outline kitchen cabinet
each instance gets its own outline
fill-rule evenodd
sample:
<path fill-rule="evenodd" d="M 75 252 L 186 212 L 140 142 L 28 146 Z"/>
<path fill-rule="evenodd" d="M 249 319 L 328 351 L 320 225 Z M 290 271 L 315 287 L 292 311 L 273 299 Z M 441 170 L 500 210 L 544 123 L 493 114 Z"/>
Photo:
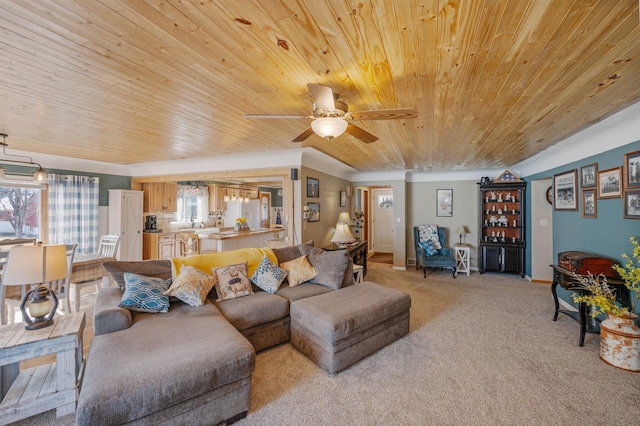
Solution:
<path fill-rule="evenodd" d="M 143 183 L 144 199 L 144 212 L 152 213 L 157 212 L 177 212 L 177 182 L 153 182 L 151 183 Z"/>
<path fill-rule="evenodd" d="M 150 259 L 157 260 L 167 260 L 176 257 L 182 256 L 182 247 L 178 233 L 144 233 L 144 253 L 143 257 L 146 261 Z"/>
<path fill-rule="evenodd" d="M 225 191 L 225 187 L 220 185 L 210 184 L 206 186 L 208 186 L 209 198 L 209 212 L 222 212 L 226 211 L 226 203 L 224 200 Z"/>
<path fill-rule="evenodd" d="M 480 250 L 479 269 L 480 274 L 486 271 L 494 272 L 519 274 L 524 278 L 524 253 L 526 245 L 525 238 L 525 200 L 526 182 L 515 181 L 513 182 L 498 182 L 481 184 L 479 188 L 479 199 L 480 237 L 479 246 Z"/>
<path fill-rule="evenodd" d="M 143 225 L 143 192 L 131 190 L 109 190 L 108 227 L 108 234 L 120 235 L 119 248 L 116 257 L 119 260 L 123 260 L 134 261 L 142 259 L 143 237 L 142 239 Z"/>

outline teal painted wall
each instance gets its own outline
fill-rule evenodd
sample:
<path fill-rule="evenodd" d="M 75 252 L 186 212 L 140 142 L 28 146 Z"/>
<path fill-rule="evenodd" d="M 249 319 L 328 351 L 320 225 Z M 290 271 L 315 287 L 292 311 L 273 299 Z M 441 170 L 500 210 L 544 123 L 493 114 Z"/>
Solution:
<path fill-rule="evenodd" d="M 582 194 L 580 189 L 578 197 L 579 201 L 579 211 L 553 211 L 553 258 L 555 262 L 558 253 L 572 250 L 588 252 L 611 258 L 622 262 L 621 254 L 626 253 L 630 255 L 633 247 L 629 241 L 630 236 L 640 237 L 640 220 L 623 218 L 624 212 L 623 198 L 603 199 L 597 199 L 597 219 L 582 218 Z M 624 165 L 624 154 L 640 150 L 640 140 L 636 142 L 593 156 L 533 175 L 527 177 L 523 179 L 528 182 L 551 177 L 555 174 L 577 169 L 579 181 L 580 167 L 596 163 L 600 171 Z M 527 190 L 527 241 L 531 241 L 531 193 Z M 526 249 L 525 264 L 525 272 L 531 276 L 531 249 L 529 245 Z M 559 296 L 565 300 L 572 303 L 569 293 L 559 288 Z M 635 310 L 640 313 L 640 305 Z"/>
<path fill-rule="evenodd" d="M 50 174 L 56 174 L 75 175 L 97 177 L 99 178 L 99 206 L 108 206 L 108 190 L 113 189 L 131 189 L 131 177 L 127 176 L 112 175 L 95 173 L 55 169 L 48 169 L 47 167 L 46 172 Z M 7 164 L 3 164 L 4 169 L 5 167 L 7 173 L 32 174 L 35 168 L 31 167 L 11 165 Z"/>

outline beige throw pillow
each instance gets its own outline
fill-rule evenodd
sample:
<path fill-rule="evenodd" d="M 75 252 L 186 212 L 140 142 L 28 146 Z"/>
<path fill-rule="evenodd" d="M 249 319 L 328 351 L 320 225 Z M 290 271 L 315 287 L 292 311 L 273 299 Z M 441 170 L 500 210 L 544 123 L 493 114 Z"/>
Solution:
<path fill-rule="evenodd" d="M 216 268 L 212 268 L 213 273 L 215 274 L 218 282 L 215 288 L 218 295 L 218 301 L 232 299 L 248 295 L 253 294 L 251 283 L 248 277 L 247 268 L 247 263 L 245 263 L 230 265 Z"/>
<path fill-rule="evenodd" d="M 317 273 L 314 267 L 309 262 L 306 255 L 304 255 L 296 259 L 282 263 L 278 266 L 288 271 L 287 277 L 290 287 L 293 287 L 310 280 L 314 278 Z"/>
<path fill-rule="evenodd" d="M 191 266 L 184 266 L 181 270 L 179 275 L 173 282 L 171 286 L 164 294 L 169 296 L 173 296 L 191 306 L 197 307 L 203 305 L 210 290 L 215 286 L 216 282 L 214 277 L 198 269 Z"/>

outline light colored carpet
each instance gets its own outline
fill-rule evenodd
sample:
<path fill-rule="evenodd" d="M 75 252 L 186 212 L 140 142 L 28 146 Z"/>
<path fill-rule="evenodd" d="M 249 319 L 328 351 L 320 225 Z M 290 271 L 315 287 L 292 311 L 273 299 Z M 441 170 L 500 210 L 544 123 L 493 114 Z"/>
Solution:
<path fill-rule="evenodd" d="M 250 413 L 236 425 L 242 426 L 265 425 L 315 425 L 346 424 L 351 425 L 493 425 L 497 424 L 566 425 L 638 424 L 640 416 L 640 374 L 617 370 L 598 359 L 599 336 L 588 334 L 584 348 L 578 346 L 578 324 L 564 315 L 553 323 L 553 302 L 548 285 L 530 283 L 517 276 L 490 274 L 453 277 L 446 271 L 428 270 L 426 279 L 412 267 L 405 272 L 392 270 L 388 265 L 371 264 L 366 279 L 408 292 L 412 297 L 411 330 L 408 335 L 335 376 L 328 375 L 287 343 L 258 354 L 252 384 Z M 50 412 L 30 419 L 27 424 L 73 424 L 73 415 L 59 420 Z"/>

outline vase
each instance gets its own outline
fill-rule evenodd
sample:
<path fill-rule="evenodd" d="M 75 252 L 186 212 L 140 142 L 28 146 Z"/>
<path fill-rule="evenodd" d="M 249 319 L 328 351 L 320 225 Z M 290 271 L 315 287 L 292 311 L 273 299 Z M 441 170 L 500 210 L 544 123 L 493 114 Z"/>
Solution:
<path fill-rule="evenodd" d="M 634 313 L 623 316 L 616 316 L 608 313 L 606 318 L 600 325 L 600 332 L 601 336 L 600 345 L 600 358 L 605 362 L 615 367 L 625 370 L 635 372 L 640 372 L 640 329 L 636 326 L 634 322 L 637 317 Z"/>

